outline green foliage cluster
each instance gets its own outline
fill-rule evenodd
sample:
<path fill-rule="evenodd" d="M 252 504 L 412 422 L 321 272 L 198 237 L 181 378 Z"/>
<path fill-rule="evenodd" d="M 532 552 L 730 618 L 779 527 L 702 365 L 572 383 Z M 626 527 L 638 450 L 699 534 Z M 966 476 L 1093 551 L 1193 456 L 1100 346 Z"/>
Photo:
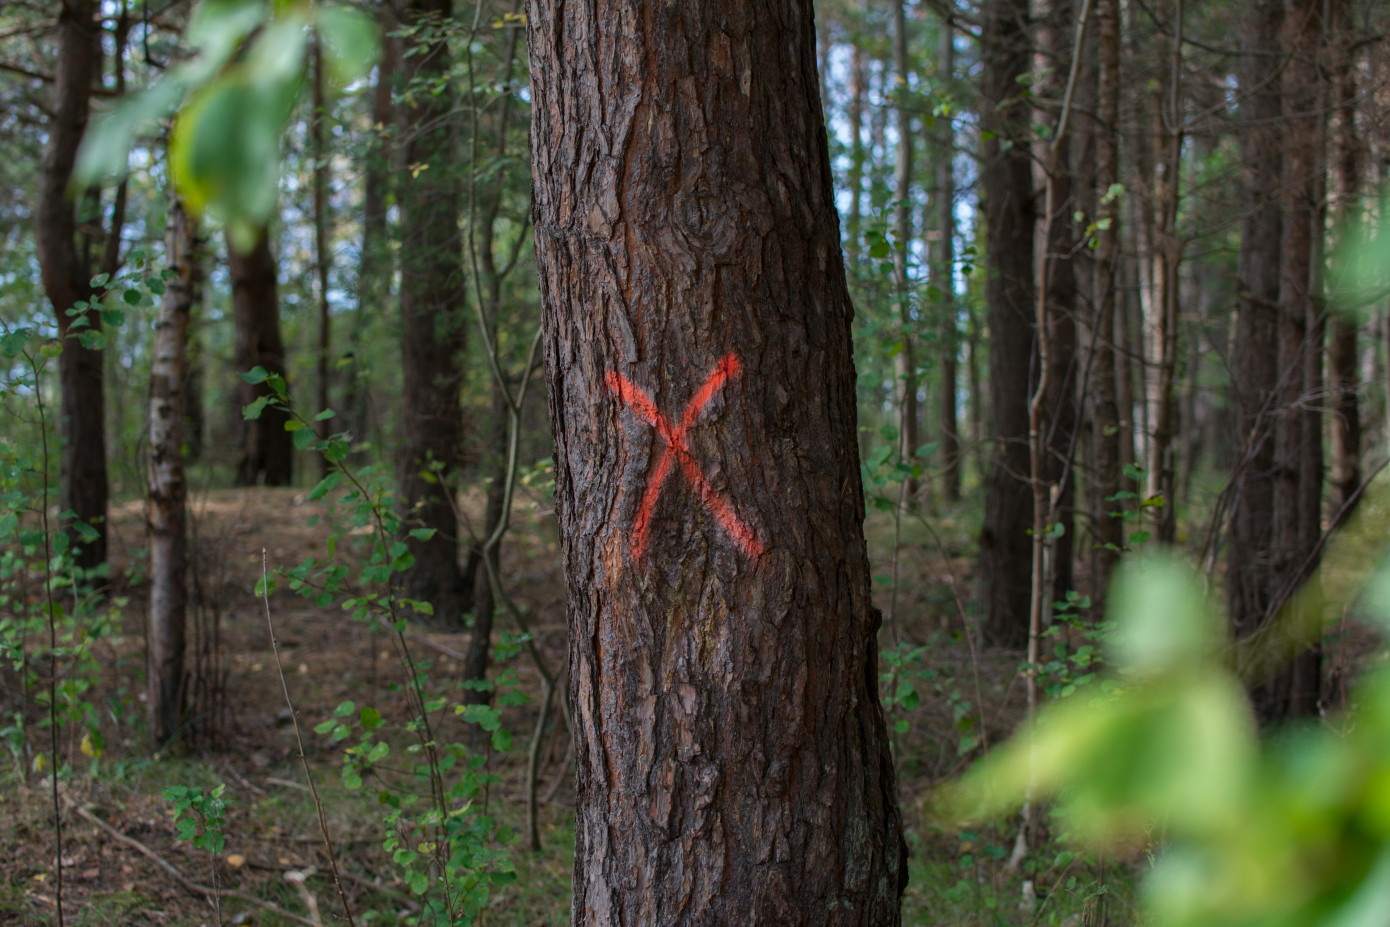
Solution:
<path fill-rule="evenodd" d="M 1241 682 L 1229 667 L 1230 655 L 1199 580 L 1175 560 L 1151 558 L 1131 564 L 1118 582 L 1112 609 L 1115 625 L 1109 648 L 1114 671 L 1107 684 L 1053 704 L 1032 725 L 940 797 L 943 807 L 972 819 L 987 819 L 1028 800 L 1055 795 L 1057 828 L 1065 837 L 1093 850 L 1148 846 L 1153 854 L 1141 894 L 1153 922 L 1182 927 L 1382 924 L 1390 913 L 1390 675 L 1383 667 L 1367 675 L 1342 726 L 1310 723 L 1261 741 Z M 1366 604 L 1383 611 L 1384 601 Z"/>

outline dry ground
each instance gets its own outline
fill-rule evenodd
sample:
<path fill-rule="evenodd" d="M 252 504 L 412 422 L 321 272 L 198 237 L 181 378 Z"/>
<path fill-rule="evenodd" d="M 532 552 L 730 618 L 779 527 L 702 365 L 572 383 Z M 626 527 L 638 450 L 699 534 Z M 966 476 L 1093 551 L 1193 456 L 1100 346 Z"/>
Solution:
<path fill-rule="evenodd" d="M 144 609 L 142 508 L 138 502 L 120 507 L 111 520 L 117 594 L 126 598 L 119 635 L 100 644 L 103 755 L 93 761 L 79 755 L 75 774 L 62 783 L 63 803 L 79 805 L 92 817 L 65 811 L 63 860 L 65 923 L 83 925 L 197 925 L 218 923 L 208 901 L 178 880 L 220 885 L 257 897 L 310 921 L 336 924 L 341 913 L 298 753 L 261 601 L 252 594 L 264 557 L 272 572 L 324 554 L 324 537 L 334 516 L 330 504 L 305 502 L 305 490 L 253 489 L 210 492 L 194 499 L 200 627 L 220 625 L 223 710 L 199 722 L 199 745 L 179 755 L 150 758 L 141 693 Z M 1013 832 L 947 833 L 924 817 L 922 798 L 933 784 L 962 770 L 978 754 L 979 716 L 986 742 L 1000 739 L 1015 724 L 1022 706 L 1017 653 L 977 652 L 962 633 L 973 527 L 948 511 L 905 526 L 894 581 L 892 527 L 877 514 L 869 526 L 878 600 L 887 619 L 882 638 L 885 649 L 928 647 L 903 668 L 922 698 L 915 710 L 893 709 L 889 722 L 908 722 L 897 738 L 903 805 L 913 851 L 913 881 L 905 901 L 905 923 L 1031 923 L 1034 917 L 1017 911 L 1019 881 L 999 865 Z M 341 785 L 341 747 L 311 730 L 344 700 L 377 707 L 386 718 L 408 718 L 392 636 L 354 622 L 336 605 L 321 609 L 292 593 L 283 580 L 270 600 L 285 676 L 357 919 L 395 923 L 420 909 L 381 845 L 385 831 L 377 803 Z M 498 926 L 568 924 L 573 800 L 563 724 L 549 731 L 541 777 L 543 850 L 533 855 L 520 839 L 513 845 L 519 881 L 496 891 L 484 921 Z M 0 780 L 0 924 L 56 924 L 54 836 L 48 778 L 34 770 L 32 754 Z M 516 599 L 529 611 L 540 650 L 557 667 L 565 651 L 562 575 L 549 501 L 522 495 L 503 554 L 503 574 Z M 171 810 L 161 791 L 172 784 L 208 788 L 225 783 L 228 802 L 225 851 L 217 861 L 176 840 Z M 520 828 L 524 817 L 523 744 L 533 725 L 534 707 L 511 709 L 505 723 L 520 736 L 511 752 L 489 754 L 489 768 L 503 778 L 488 794 L 488 812 Z M 1035 877 L 1040 895 L 1056 888 L 1056 900 L 1038 913 L 1038 923 L 1072 923 L 1098 872 L 1085 861 L 1046 868 Z M 413 657 L 428 665 L 434 693 L 457 700 L 459 659 L 469 636 L 416 630 L 406 636 Z M 222 923 L 271 925 L 295 922 L 234 897 L 222 900 Z M 539 678 L 525 656 L 511 661 L 524 692 L 539 693 Z M 445 711 L 438 740 L 466 740 L 471 733 Z M 477 525 L 484 500 L 476 493 L 463 501 L 463 513 Z M 17 696 L 13 676 L 0 675 L 0 697 L 7 709 Z M 40 751 L 48 735 L 33 729 L 28 743 Z M 356 552 L 348 539 L 339 550 L 350 559 Z"/>

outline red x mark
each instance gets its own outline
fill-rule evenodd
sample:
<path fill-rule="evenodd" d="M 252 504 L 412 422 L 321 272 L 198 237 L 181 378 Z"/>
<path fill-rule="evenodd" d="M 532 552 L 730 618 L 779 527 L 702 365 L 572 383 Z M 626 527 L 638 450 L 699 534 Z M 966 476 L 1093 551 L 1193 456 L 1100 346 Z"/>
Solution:
<path fill-rule="evenodd" d="M 738 518 L 729 502 L 707 479 L 687 444 L 687 435 L 703 410 L 723 384 L 741 371 L 741 364 L 732 353 L 722 359 L 686 405 L 678 425 L 673 426 L 669 419 L 659 411 L 647 393 L 616 371 L 607 375 L 607 388 L 642 419 L 655 428 L 665 444 L 643 494 L 634 526 L 633 556 L 640 561 L 647 544 L 652 516 L 664 484 L 671 471 L 674 462 L 678 462 L 687 479 L 699 492 L 702 500 L 734 541 L 751 557 L 758 558 L 762 552 L 762 547 L 752 530 Z"/>

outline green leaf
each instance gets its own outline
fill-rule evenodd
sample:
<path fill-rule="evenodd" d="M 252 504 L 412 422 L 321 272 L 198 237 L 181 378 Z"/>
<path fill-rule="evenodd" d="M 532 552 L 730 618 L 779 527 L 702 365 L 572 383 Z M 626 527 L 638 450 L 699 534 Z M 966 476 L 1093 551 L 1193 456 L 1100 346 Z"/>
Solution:
<path fill-rule="evenodd" d="M 243 408 L 243 412 L 244 420 L 250 421 L 259 419 L 266 406 L 271 400 L 271 396 L 260 396 L 251 403 Z"/>
<path fill-rule="evenodd" d="M 341 480 L 341 471 L 333 471 L 323 478 L 311 491 L 306 498 L 311 501 L 321 499 L 338 485 Z"/>
<path fill-rule="evenodd" d="M 346 6 L 333 5 L 319 8 L 316 20 L 317 31 L 322 44 L 328 79 L 337 87 L 344 87 L 365 76 L 375 63 L 379 54 L 378 30 L 374 22 L 360 11 Z"/>
<path fill-rule="evenodd" d="M 253 385 L 257 385 L 264 382 L 270 376 L 264 367 L 257 365 L 247 372 L 240 374 L 241 378 L 247 383 Z"/>
<path fill-rule="evenodd" d="M 314 444 L 318 439 L 317 435 L 310 429 L 304 428 L 294 433 L 293 442 L 296 447 L 301 450 L 305 450 Z"/>
<path fill-rule="evenodd" d="M 362 709 L 360 718 L 360 722 L 363 727 L 368 730 L 373 730 L 379 727 L 382 722 L 381 716 L 378 710 L 370 706 Z"/>
<path fill-rule="evenodd" d="M 349 699 L 339 704 L 333 713 L 336 717 L 345 718 L 351 715 L 356 709 L 355 703 Z"/>
<path fill-rule="evenodd" d="M 326 409 L 316 414 L 313 421 L 325 421 L 333 418 L 337 414 L 331 409 Z"/>
<path fill-rule="evenodd" d="M 40 353 L 43 358 L 57 358 L 62 352 L 62 346 L 60 342 L 47 342 L 40 347 Z"/>

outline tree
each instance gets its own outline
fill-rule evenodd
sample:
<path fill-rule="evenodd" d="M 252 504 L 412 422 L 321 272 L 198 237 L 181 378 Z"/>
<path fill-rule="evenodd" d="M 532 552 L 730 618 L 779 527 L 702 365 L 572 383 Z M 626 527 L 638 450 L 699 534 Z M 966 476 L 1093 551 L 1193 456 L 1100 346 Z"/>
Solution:
<path fill-rule="evenodd" d="M 1238 457 L 1232 479 L 1234 498 L 1230 524 L 1227 578 L 1228 606 L 1233 632 L 1244 635 L 1254 630 L 1263 620 L 1271 601 L 1271 549 L 1273 541 L 1274 393 L 1276 385 L 1279 284 L 1278 258 L 1282 223 L 1278 197 L 1282 181 L 1281 104 L 1278 54 L 1273 54 L 1283 12 L 1283 0 L 1257 0 L 1248 6 L 1242 19 L 1241 43 L 1245 52 L 1238 77 L 1243 97 L 1241 108 L 1241 155 L 1244 215 L 1238 268 L 1239 296 L 1236 331 L 1232 347 L 1233 386 L 1237 411 Z"/>
<path fill-rule="evenodd" d="M 159 749 L 179 735 L 186 701 L 185 632 L 188 597 L 186 576 L 188 564 L 186 513 L 187 488 L 183 452 L 190 312 L 197 287 L 196 222 L 188 216 L 177 196 L 172 196 L 166 236 L 167 265 L 174 272 L 167 281 L 155 327 L 149 405 L 150 449 L 148 463 L 148 528 L 150 539 L 150 589 L 147 680 L 152 740 Z"/>
<path fill-rule="evenodd" d="M 961 447 L 956 393 L 958 376 L 957 354 L 959 345 L 954 287 L 955 269 L 955 213 L 956 183 L 954 166 L 955 140 L 953 117 L 949 112 L 937 117 L 933 142 L 935 146 L 935 192 L 934 197 L 937 243 L 930 269 L 930 278 L 940 299 L 939 309 L 941 321 L 938 360 L 940 367 L 938 396 L 943 496 L 950 501 L 958 501 L 960 494 Z M 954 54 L 955 30 L 950 22 L 944 19 L 940 24 L 937 76 L 942 93 L 949 89 L 954 78 Z"/>
<path fill-rule="evenodd" d="M 462 361 L 467 332 L 462 238 L 459 226 L 462 202 L 452 110 L 455 104 L 447 78 L 451 67 L 448 40 L 440 28 L 452 13 L 452 0 L 413 0 L 401 14 L 415 47 L 401 61 L 411 85 L 399 110 L 402 120 L 403 168 L 397 190 L 402 212 L 401 279 L 402 355 L 403 363 L 401 493 L 414 532 L 406 540 L 414 563 L 402 576 L 405 596 L 432 604 L 435 623 L 442 627 L 462 627 L 462 615 L 471 603 L 471 590 L 458 562 L 458 527 L 450 486 L 461 457 L 463 436 Z"/>
<path fill-rule="evenodd" d="M 54 97 L 34 219 L 35 244 L 45 291 L 53 307 L 63 348 L 59 363 L 61 390 L 61 465 L 59 511 L 96 530 L 96 536 L 78 544 L 77 566 L 91 568 L 105 562 L 108 490 L 104 420 L 103 357 L 100 348 L 102 313 L 83 309 L 97 294 L 90 282 L 96 271 L 80 247 L 77 206 L 68 194 L 78 150 L 88 121 L 91 91 L 99 60 L 92 53 L 98 31 L 93 0 L 63 0 L 58 13 L 58 48 L 54 82 Z M 107 249 L 107 273 L 114 273 L 120 233 L 119 225 L 113 223 Z"/>
<path fill-rule="evenodd" d="M 556 503 L 567 581 L 578 789 L 573 914 L 575 924 L 897 924 L 907 867 L 891 759 L 877 691 L 876 630 L 863 527 L 849 305 L 817 80 L 811 4 L 805 0 L 762 0 L 738 7 L 700 1 L 656 6 L 625 0 L 594 7 L 534 0 L 529 4 L 536 234 L 556 472 Z"/>
<path fill-rule="evenodd" d="M 982 53 L 984 61 L 981 123 L 986 132 L 982 146 L 981 199 L 987 228 L 986 281 L 989 334 L 989 382 L 994 442 L 987 479 L 984 523 L 980 543 L 981 587 L 984 604 L 984 635 L 993 643 L 1017 647 L 1027 640 L 1031 574 L 1028 427 L 1028 401 L 1035 350 L 1033 333 L 1034 231 L 1036 215 L 1029 148 L 1029 107 L 1018 87 L 1029 72 L 1028 0 L 989 0 L 986 6 Z"/>
<path fill-rule="evenodd" d="M 259 366 L 269 373 L 284 377 L 287 369 L 285 349 L 280 332 L 277 271 L 267 232 L 263 228 L 248 251 L 239 250 L 230 232 L 227 237 L 228 264 L 232 287 L 236 366 L 241 374 Z M 263 482 L 268 486 L 288 486 L 292 479 L 294 450 L 291 433 L 284 429 L 289 416 L 286 410 L 272 406 L 265 408 L 258 418 L 245 420 L 242 425 L 242 445 L 237 464 L 237 485 L 248 486 Z M 265 383 L 251 384 L 241 380 L 238 386 L 239 404 L 244 407 L 272 394 Z"/>

